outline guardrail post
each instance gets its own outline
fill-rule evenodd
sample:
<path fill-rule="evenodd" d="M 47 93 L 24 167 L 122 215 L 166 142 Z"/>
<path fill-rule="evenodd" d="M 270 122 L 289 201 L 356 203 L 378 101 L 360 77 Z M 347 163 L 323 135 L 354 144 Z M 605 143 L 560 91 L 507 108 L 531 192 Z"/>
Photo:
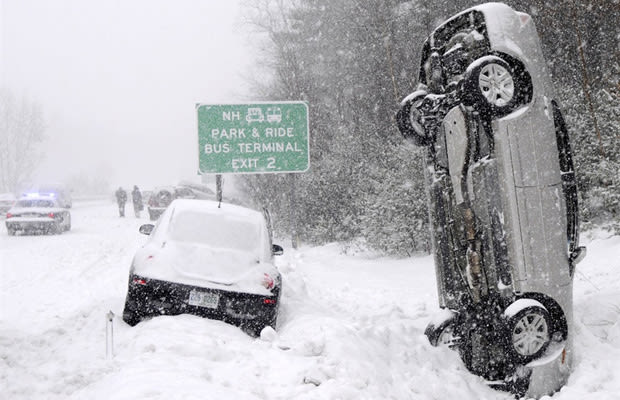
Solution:
<path fill-rule="evenodd" d="M 113 344 L 113 319 L 115 315 L 111 310 L 106 315 L 106 357 L 108 360 L 112 359 L 114 355 Z"/>

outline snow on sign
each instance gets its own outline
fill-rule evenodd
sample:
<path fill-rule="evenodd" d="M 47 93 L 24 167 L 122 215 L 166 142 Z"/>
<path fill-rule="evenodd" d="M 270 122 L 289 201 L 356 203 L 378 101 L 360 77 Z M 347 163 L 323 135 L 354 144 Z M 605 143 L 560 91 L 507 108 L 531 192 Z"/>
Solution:
<path fill-rule="evenodd" d="M 267 102 L 252 104 L 223 104 L 217 105 L 197 104 L 199 159 L 199 171 L 203 174 L 216 173 L 270 173 L 303 172 L 309 168 L 309 130 L 307 105 L 302 102 Z"/>

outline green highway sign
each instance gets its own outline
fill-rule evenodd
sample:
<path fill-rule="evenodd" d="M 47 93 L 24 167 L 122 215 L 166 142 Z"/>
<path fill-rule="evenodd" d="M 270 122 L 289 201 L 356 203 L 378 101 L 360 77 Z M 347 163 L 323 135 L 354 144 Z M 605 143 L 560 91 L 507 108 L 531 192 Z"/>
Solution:
<path fill-rule="evenodd" d="M 301 102 L 266 102 L 250 104 L 197 104 L 199 161 L 199 173 L 204 174 L 245 173 L 272 173 L 305 172 L 309 167 L 309 129 L 307 104 Z"/>

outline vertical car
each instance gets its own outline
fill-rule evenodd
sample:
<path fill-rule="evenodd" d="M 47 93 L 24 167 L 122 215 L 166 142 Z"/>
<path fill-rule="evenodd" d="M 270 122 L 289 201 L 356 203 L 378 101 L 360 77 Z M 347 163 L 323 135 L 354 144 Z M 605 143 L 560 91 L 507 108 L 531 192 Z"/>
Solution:
<path fill-rule="evenodd" d="M 160 315 L 192 314 L 212 319 L 220 320 L 239 326 L 252 335 L 258 335 L 267 325 L 276 328 L 282 285 L 281 276 L 273 262 L 273 256 L 282 254 L 282 247 L 272 244 L 269 226 L 263 213 L 235 205 L 207 200 L 175 199 L 159 218 L 156 226 L 149 224 L 140 227 L 140 232 L 150 235 L 148 242 L 136 253 L 130 269 L 127 296 L 122 318 L 130 325 L 135 325 L 144 319 Z"/>
<path fill-rule="evenodd" d="M 575 266 L 585 254 L 585 248 L 579 246 L 577 194 L 568 133 L 553 90 L 532 16 L 498 3 L 487 3 L 464 11 L 437 27 L 423 44 L 417 90 L 404 99 L 396 116 L 399 129 L 406 138 L 426 149 L 425 157 L 433 249 L 440 306 L 443 310 L 427 327 L 426 334 L 433 345 L 446 344 L 458 351 L 469 370 L 485 378 L 492 386 L 522 395 L 538 397 L 555 392 L 567 381 L 572 361 L 572 289 Z"/>

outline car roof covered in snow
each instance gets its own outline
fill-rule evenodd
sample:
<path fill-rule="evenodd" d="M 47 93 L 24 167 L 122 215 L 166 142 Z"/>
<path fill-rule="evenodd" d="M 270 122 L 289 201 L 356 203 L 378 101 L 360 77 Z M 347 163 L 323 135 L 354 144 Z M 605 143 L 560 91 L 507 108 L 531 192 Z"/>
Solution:
<path fill-rule="evenodd" d="M 171 212 L 188 211 L 197 211 L 203 213 L 205 213 L 234 216 L 246 219 L 254 219 L 257 221 L 262 221 L 264 217 L 262 213 L 258 211 L 244 207 L 227 203 L 208 200 L 186 199 L 175 199 L 169 206 Z"/>
<path fill-rule="evenodd" d="M 270 237 L 265 218 L 261 212 L 235 205 L 208 200 L 190 199 L 175 199 L 162 215 L 144 247 L 136 253 L 133 264 L 135 273 L 155 279 L 208 287 L 208 282 L 225 282 L 229 284 L 242 282 L 241 277 L 258 268 L 272 268 L 272 253 Z M 256 293 L 253 284 L 243 290 Z M 264 289 L 259 287 L 259 294 L 265 294 Z"/>

